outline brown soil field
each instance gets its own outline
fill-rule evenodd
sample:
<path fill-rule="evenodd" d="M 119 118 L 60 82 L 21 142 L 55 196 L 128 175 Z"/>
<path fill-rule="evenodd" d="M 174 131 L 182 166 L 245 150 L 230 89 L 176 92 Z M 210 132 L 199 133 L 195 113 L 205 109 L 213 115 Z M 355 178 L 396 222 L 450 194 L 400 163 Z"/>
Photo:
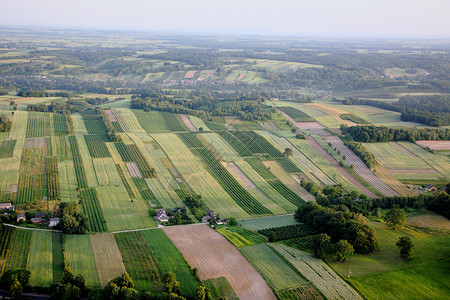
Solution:
<path fill-rule="evenodd" d="M 199 224 L 194 225 L 178 226 L 164 228 L 163 230 L 188 261 L 192 267 L 198 267 L 200 278 L 203 280 L 220 277 L 226 277 L 229 282 L 240 299 L 277 299 L 263 278 L 235 247 L 224 237 L 207 226 Z"/>
<path fill-rule="evenodd" d="M 418 157 L 400 145 L 394 142 L 389 142 L 401 151 L 408 155 L 409 156 L 413 158 L 418 158 Z"/>
<path fill-rule="evenodd" d="M 440 215 L 434 214 L 426 214 L 428 215 L 424 215 L 408 218 L 407 220 L 407 224 L 415 226 L 424 227 L 429 227 L 431 228 L 450 231 L 450 221 L 444 217 Z"/>
<path fill-rule="evenodd" d="M 191 122 L 187 115 L 183 114 L 180 114 L 180 116 L 187 128 L 193 132 L 197 132 L 198 130 Z"/>
<path fill-rule="evenodd" d="M 116 117 L 111 110 L 105 110 L 106 115 L 107 115 L 110 122 L 117 122 L 117 118 Z"/>
<path fill-rule="evenodd" d="M 197 71 L 190 71 L 186 72 L 186 73 L 184 78 L 187 79 L 193 78 L 195 74 Z"/>
<path fill-rule="evenodd" d="M 450 150 L 450 141 L 417 141 L 416 143 L 421 146 L 425 147 L 429 147 L 430 149 L 437 150 Z"/>

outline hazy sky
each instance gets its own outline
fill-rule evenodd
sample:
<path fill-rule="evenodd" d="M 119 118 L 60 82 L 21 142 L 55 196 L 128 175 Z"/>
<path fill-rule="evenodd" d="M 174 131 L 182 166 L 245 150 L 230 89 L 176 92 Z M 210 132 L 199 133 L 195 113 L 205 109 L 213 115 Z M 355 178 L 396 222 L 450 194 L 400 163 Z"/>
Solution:
<path fill-rule="evenodd" d="M 276 0 L 122 0 L 4 0 L 2 4 L 2 14 L 0 20 L 0 25 L 31 25 L 61 27 L 101 28 L 164 31 L 181 31 L 190 32 L 264 34 L 346 36 L 359 35 L 385 37 L 415 37 L 450 37 L 450 0 Z"/>

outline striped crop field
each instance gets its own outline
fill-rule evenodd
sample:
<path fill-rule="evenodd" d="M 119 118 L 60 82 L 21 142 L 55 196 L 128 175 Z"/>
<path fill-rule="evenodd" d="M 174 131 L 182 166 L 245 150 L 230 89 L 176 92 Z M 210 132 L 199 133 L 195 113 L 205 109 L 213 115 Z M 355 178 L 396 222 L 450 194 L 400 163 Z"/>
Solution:
<path fill-rule="evenodd" d="M 159 112 L 155 111 L 143 112 L 145 111 L 139 110 L 132 110 L 133 112 L 136 116 L 141 126 L 146 132 L 151 133 L 163 133 L 171 131 L 167 128 L 165 121 Z"/>
<path fill-rule="evenodd" d="M 89 231 L 94 232 L 102 232 L 107 231 L 106 222 L 104 219 L 103 215 L 98 198 L 97 191 L 93 188 L 88 188 L 86 189 L 80 190 L 80 194 L 82 203 L 83 213 L 88 217 L 89 221 Z"/>
<path fill-rule="evenodd" d="M 114 115 L 117 119 L 120 124 L 120 126 L 123 130 L 125 132 L 135 132 L 133 133 L 140 132 L 145 132 L 145 131 L 138 120 L 135 114 L 130 109 L 126 108 L 113 108 L 112 111 Z"/>
<path fill-rule="evenodd" d="M 277 291 L 305 284 L 308 282 L 303 278 L 294 270 L 281 258 L 277 254 L 274 250 L 265 244 L 256 245 L 242 248 L 240 250 L 244 255 L 263 276 L 270 285 Z"/>
<path fill-rule="evenodd" d="M 103 134 L 97 134 L 95 135 L 85 135 L 84 137 L 91 156 L 91 157 L 95 158 L 106 157 L 111 157 L 111 155 L 105 143 L 109 141 L 107 136 Z"/>
<path fill-rule="evenodd" d="M 67 127 L 65 115 L 53 113 L 53 134 L 56 136 L 63 136 L 69 134 Z"/>
<path fill-rule="evenodd" d="M 28 230 L 20 230 L 5 226 L 0 229 L 0 274 L 9 269 L 15 269 L 26 268 L 29 253 L 32 231 Z"/>
<path fill-rule="evenodd" d="M 0 141 L 0 159 L 5 158 L 9 158 L 13 157 L 13 154 L 14 148 L 16 144 L 16 140 L 8 140 L 4 141 Z"/>
<path fill-rule="evenodd" d="M 28 115 L 28 119 L 26 133 L 25 137 L 28 138 L 42 137 L 46 136 L 50 136 L 50 114 L 41 112 L 29 112 Z"/>
<path fill-rule="evenodd" d="M 68 202 L 73 201 L 77 201 L 78 192 L 77 191 L 77 178 L 75 173 L 75 169 L 72 160 L 58 161 L 58 171 L 60 191 L 61 197 L 61 201 Z"/>
<path fill-rule="evenodd" d="M 182 121 L 180 117 L 176 114 L 164 112 L 160 112 L 160 113 L 166 124 L 166 127 L 171 131 L 177 132 L 180 131 L 185 131 L 189 130 L 187 128 Z"/>
<path fill-rule="evenodd" d="M 85 278 L 87 287 L 100 287 L 100 283 L 94 257 L 94 253 L 92 248 L 91 239 L 88 235 L 65 235 L 64 254 L 66 263 L 72 270 L 74 274 L 81 274 Z"/>
<path fill-rule="evenodd" d="M 180 283 L 182 294 L 187 296 L 194 297 L 197 288 L 200 283 L 195 279 L 184 257 L 165 234 L 162 230 L 158 229 L 150 230 L 141 231 L 140 233 L 142 237 L 151 251 L 159 265 L 162 274 L 169 272 L 175 273 L 177 279 Z"/>
<path fill-rule="evenodd" d="M 90 236 L 92 247 L 93 254 L 100 284 L 101 287 L 104 287 L 108 282 L 114 278 L 122 275 L 126 271 L 120 251 L 117 245 L 113 234 L 98 234 L 96 235 L 92 235 Z"/>
<path fill-rule="evenodd" d="M 236 150 L 228 144 L 228 142 L 223 139 L 219 134 L 215 133 L 203 133 L 205 134 L 200 134 L 200 137 L 206 141 L 207 143 L 213 147 L 215 151 L 224 161 L 229 162 L 236 162 L 242 160 L 242 158 Z"/>
<path fill-rule="evenodd" d="M 291 248 L 281 244 L 269 244 L 273 248 L 279 253 L 305 277 L 308 281 L 312 282 L 323 295 L 328 299 L 362 299 L 357 292 L 352 289 L 348 284 L 331 270 L 322 260 L 315 258 L 310 254 Z"/>
<path fill-rule="evenodd" d="M 31 241 L 29 256 L 28 261 L 27 268 L 31 273 L 30 284 L 36 286 L 50 286 L 53 281 L 53 263 L 52 240 L 52 232 L 48 231 L 33 231 Z"/>
<path fill-rule="evenodd" d="M 149 284 L 156 284 L 162 281 L 162 274 L 161 269 L 152 251 L 143 238 L 140 232 L 129 232 L 125 233 L 119 233 L 114 235 L 118 246 L 123 258 L 125 267 L 137 286 L 144 288 Z"/>
<path fill-rule="evenodd" d="M 203 200 L 208 207 L 215 211 L 219 211 L 223 217 L 227 217 L 234 216 L 238 218 L 244 218 L 249 216 L 230 196 L 222 187 L 211 175 L 204 166 L 199 158 L 197 158 L 175 134 L 153 134 L 152 136 L 158 143 L 167 155 L 174 166 L 186 182 L 197 194 L 201 194 Z"/>

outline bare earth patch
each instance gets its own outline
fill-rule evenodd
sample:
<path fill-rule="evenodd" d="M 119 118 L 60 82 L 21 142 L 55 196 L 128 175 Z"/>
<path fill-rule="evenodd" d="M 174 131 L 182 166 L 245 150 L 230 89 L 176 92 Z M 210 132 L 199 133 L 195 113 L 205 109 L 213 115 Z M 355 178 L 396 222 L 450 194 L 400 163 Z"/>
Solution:
<path fill-rule="evenodd" d="M 132 177 L 139 178 L 143 178 L 143 177 L 138 168 L 136 164 L 136 163 L 132 162 L 134 163 L 126 163 L 126 165 Z"/>
<path fill-rule="evenodd" d="M 416 145 L 417 144 L 424 147 L 428 147 L 433 150 L 450 150 L 450 141 L 429 141 L 426 140 L 422 141 L 416 141 Z"/>
<path fill-rule="evenodd" d="M 257 300 L 262 299 L 277 299 L 263 278 L 233 245 L 221 235 L 205 225 L 200 225 L 196 224 L 192 225 L 168 227 L 162 229 L 189 262 L 192 267 L 197 267 L 201 280 L 220 277 L 226 277 L 229 282 L 240 299 L 253 299 Z"/>
<path fill-rule="evenodd" d="M 116 117 L 111 110 L 105 110 L 106 115 L 107 115 L 110 122 L 117 122 L 117 118 Z"/>
<path fill-rule="evenodd" d="M 24 145 L 23 148 L 42 148 L 46 147 L 46 142 L 45 137 L 41 137 L 39 138 L 31 138 L 25 139 Z"/>
<path fill-rule="evenodd" d="M 193 78 L 195 74 L 197 71 L 193 70 L 195 71 L 190 71 L 186 72 L 185 77 L 183 78 L 188 79 L 189 79 Z"/>
<path fill-rule="evenodd" d="M 11 192 L 17 192 L 18 190 L 18 184 L 12 184 L 11 186 L 10 184 L 8 191 Z"/>
<path fill-rule="evenodd" d="M 189 118 L 184 114 L 180 114 L 180 116 L 186 126 L 187 127 L 193 132 L 197 132 L 198 130 L 191 122 Z"/>
<path fill-rule="evenodd" d="M 450 230 L 450 221 L 444 217 L 440 215 L 434 214 L 427 214 L 429 215 L 424 215 L 413 217 L 407 219 L 407 224 L 415 226 L 424 227 L 428 227 L 436 229 L 446 230 Z"/>
<path fill-rule="evenodd" d="M 413 158 L 418 158 L 418 157 L 409 151 L 405 148 L 398 144 L 394 142 L 389 142 L 401 151 L 409 156 Z"/>

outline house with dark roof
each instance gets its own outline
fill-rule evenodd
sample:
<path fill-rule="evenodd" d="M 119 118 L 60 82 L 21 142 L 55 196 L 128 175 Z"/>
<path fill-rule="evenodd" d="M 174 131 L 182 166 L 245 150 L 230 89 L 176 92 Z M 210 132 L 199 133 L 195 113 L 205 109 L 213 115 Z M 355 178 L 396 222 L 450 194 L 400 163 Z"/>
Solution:
<path fill-rule="evenodd" d="M 21 220 L 25 222 L 26 220 L 26 216 L 23 214 L 19 214 L 17 217 L 17 222 L 19 222 Z"/>
<path fill-rule="evenodd" d="M 156 215 L 156 219 L 161 222 L 165 222 L 169 221 L 169 218 L 165 210 L 166 209 L 158 209 Z"/>
<path fill-rule="evenodd" d="M 15 206 L 10 203 L 0 203 L 0 210 L 9 210 L 13 211 L 15 208 Z"/>

